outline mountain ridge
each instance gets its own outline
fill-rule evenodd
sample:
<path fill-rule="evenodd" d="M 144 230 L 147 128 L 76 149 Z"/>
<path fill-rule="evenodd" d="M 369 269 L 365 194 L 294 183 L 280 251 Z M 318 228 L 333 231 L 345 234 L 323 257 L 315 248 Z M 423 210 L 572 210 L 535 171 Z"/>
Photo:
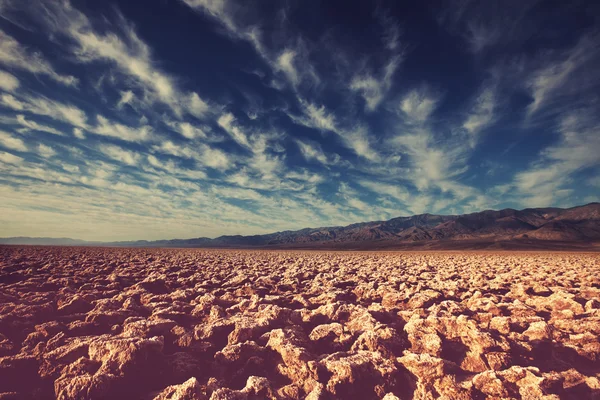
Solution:
<path fill-rule="evenodd" d="M 26 237 L 0 238 L 0 244 L 140 247 L 250 248 L 337 248 L 341 249 L 396 248 L 430 248 L 435 249 L 473 247 L 507 248 L 528 246 L 535 247 L 580 247 L 588 244 L 594 248 L 600 246 L 600 203 L 594 203 L 568 208 L 545 207 L 539 208 L 488 210 L 459 215 L 438 215 L 429 213 L 393 218 L 389 220 L 354 223 L 346 226 L 334 226 L 289 230 L 257 235 L 224 235 L 214 238 L 201 237 L 188 239 L 144 240 L 103 242 L 63 238 L 38 238 Z"/>

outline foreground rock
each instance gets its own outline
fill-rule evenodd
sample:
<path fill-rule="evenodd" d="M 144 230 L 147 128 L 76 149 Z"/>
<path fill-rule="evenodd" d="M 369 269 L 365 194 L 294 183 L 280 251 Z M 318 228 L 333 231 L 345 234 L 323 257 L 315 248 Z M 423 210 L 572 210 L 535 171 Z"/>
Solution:
<path fill-rule="evenodd" d="M 581 399 L 600 398 L 600 256 L 594 254 L 558 253 L 495 254 L 491 253 L 339 253 L 25 247 L 0 247 L 0 399 L 105 399 L 126 398 L 155 400 L 294 399 Z"/>

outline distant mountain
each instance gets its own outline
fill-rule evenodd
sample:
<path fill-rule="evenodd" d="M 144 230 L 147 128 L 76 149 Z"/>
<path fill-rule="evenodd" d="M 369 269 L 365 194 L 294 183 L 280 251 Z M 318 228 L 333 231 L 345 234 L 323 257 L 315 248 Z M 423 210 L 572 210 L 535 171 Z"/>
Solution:
<path fill-rule="evenodd" d="M 489 248 L 520 249 L 550 248 L 600 249 L 600 203 L 591 203 L 587 205 L 565 209 L 557 208 L 531 208 L 522 210 L 506 209 L 498 211 L 489 210 L 463 215 L 440 215 L 424 214 L 407 217 L 400 217 L 389 220 L 360 223 L 344 226 L 313 228 L 260 235 L 244 236 L 223 236 L 212 239 L 208 238 L 180 239 L 152 241 L 107 242 L 101 243 L 67 239 L 37 238 L 12 238 L 0 239 L 1 244 L 60 245 L 143 247 L 237 248 L 320 248 L 343 249 L 481 249 Z"/>

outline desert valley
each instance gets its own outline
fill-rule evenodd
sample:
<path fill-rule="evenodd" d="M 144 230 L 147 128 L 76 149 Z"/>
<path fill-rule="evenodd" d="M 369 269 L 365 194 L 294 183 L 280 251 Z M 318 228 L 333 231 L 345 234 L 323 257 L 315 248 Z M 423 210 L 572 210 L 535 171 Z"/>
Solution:
<path fill-rule="evenodd" d="M 102 248 L 2 246 L 0 252 L 0 399 L 134 399 L 177 400 L 220 399 L 591 399 L 600 397 L 600 257 L 599 253 L 469 252 L 418 252 L 408 253 Z"/>

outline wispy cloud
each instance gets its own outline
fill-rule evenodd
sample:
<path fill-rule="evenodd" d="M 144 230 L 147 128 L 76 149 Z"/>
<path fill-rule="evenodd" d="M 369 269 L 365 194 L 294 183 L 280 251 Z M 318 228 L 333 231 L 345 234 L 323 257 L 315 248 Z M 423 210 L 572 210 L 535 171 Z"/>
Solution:
<path fill-rule="evenodd" d="M 220 116 L 217 122 L 220 127 L 224 129 L 227 133 L 231 135 L 232 139 L 241 146 L 247 149 L 252 149 L 252 147 L 245 132 L 241 131 L 243 130 L 235 124 L 235 118 L 232 113 L 227 113 Z"/>
<path fill-rule="evenodd" d="M 97 114 L 97 122 L 96 126 L 87 128 L 94 133 L 100 135 L 119 139 L 132 142 L 140 142 L 153 140 L 152 129 L 149 125 L 142 125 L 138 127 L 132 127 L 111 121 L 105 117 Z"/>
<path fill-rule="evenodd" d="M 352 79 L 349 87 L 351 90 L 359 92 L 365 101 L 367 111 L 375 111 L 377 108 L 384 99 L 391 88 L 393 81 L 392 79 L 401 62 L 402 58 L 399 54 L 392 56 L 378 76 L 368 73 L 363 73 L 356 76 Z"/>
<path fill-rule="evenodd" d="M 338 135 L 342 140 L 345 146 L 353 150 L 357 155 L 373 161 L 379 160 L 380 155 L 371 147 L 371 139 L 365 126 L 357 123 L 351 124 L 343 127 L 338 124 L 334 115 L 327 110 L 324 105 L 318 106 L 310 102 L 302 101 L 303 115 L 299 116 L 288 114 L 293 121 L 299 124 L 325 132 L 332 132 Z"/>
<path fill-rule="evenodd" d="M 132 166 L 136 166 L 140 164 L 141 155 L 135 152 L 127 150 L 115 145 L 103 144 L 98 147 L 98 150 L 103 154 L 109 158 L 127 165 Z"/>
<path fill-rule="evenodd" d="M 45 12 L 32 15 L 54 35 L 70 40 L 73 45 L 71 51 L 76 60 L 82 63 L 110 63 L 116 67 L 120 73 L 126 76 L 140 88 L 144 91 L 145 100 L 151 103 L 159 102 L 168 106 L 177 116 L 185 112 L 198 117 L 202 117 L 210 110 L 208 104 L 195 92 L 182 91 L 173 77 L 156 67 L 152 55 L 151 49 L 137 34 L 134 27 L 122 15 L 118 14 L 115 23 L 108 23 L 108 30 L 98 31 L 87 16 L 71 5 L 68 0 L 51 1 L 47 0 L 39 0 Z"/>
<path fill-rule="evenodd" d="M 37 52 L 32 52 L 21 45 L 12 37 L 0 30 L 0 63 L 10 68 L 24 70 L 33 74 L 46 76 L 55 81 L 64 85 L 71 86 L 76 86 L 79 80 L 72 76 L 59 74 L 54 69 L 49 62 L 45 59 L 41 53 Z"/>
<path fill-rule="evenodd" d="M 404 114 L 408 118 L 409 122 L 423 123 L 427 121 L 429 117 L 434 111 L 439 101 L 439 96 L 435 94 L 429 89 L 425 87 L 421 87 L 421 88 L 413 90 L 406 94 L 399 103 L 399 108 Z"/>
<path fill-rule="evenodd" d="M 55 150 L 50 146 L 40 143 L 37 147 L 37 151 L 42 157 L 46 158 L 50 158 L 56 155 L 57 154 Z"/>
<path fill-rule="evenodd" d="M 497 104 L 497 86 L 494 84 L 486 84 L 482 89 L 475 99 L 466 119 L 462 126 L 470 134 L 470 142 L 473 147 L 477 143 L 479 134 L 487 127 L 491 125 L 495 121 Z"/>
<path fill-rule="evenodd" d="M 318 143 L 309 142 L 305 140 L 296 140 L 296 144 L 297 144 L 303 156 L 307 161 L 316 160 L 322 164 L 326 165 L 330 163 L 330 161 L 326 154 L 323 151 L 321 147 Z"/>
<path fill-rule="evenodd" d="M 0 162 L 5 164 L 18 165 L 20 164 L 25 160 L 21 157 L 17 156 L 13 154 L 2 151 L 0 151 Z M 0 140 L 2 140 L 1 137 L 2 137 L 0 132 Z"/>
<path fill-rule="evenodd" d="M 51 127 L 44 125 L 38 123 L 32 120 L 27 120 L 24 115 L 18 114 L 15 120 L 26 129 L 24 130 L 29 130 L 40 131 L 50 133 L 56 135 L 63 136 L 63 133 Z"/>
<path fill-rule="evenodd" d="M 573 182 L 574 175 L 578 172 L 600 164 L 600 155 L 597 150 L 600 146 L 600 122 L 593 108 L 589 108 L 570 112 L 562 118 L 558 127 L 560 137 L 558 142 L 545 148 L 540 154 L 539 158 L 527 170 L 517 173 L 514 178 L 513 185 L 523 197 L 522 203 L 543 206 L 554 204 L 559 199 L 572 193 L 570 186 Z"/>
<path fill-rule="evenodd" d="M 22 152 L 27 152 L 28 150 L 26 145 L 24 141 L 20 138 L 12 135 L 4 131 L 0 131 L 0 145 L 5 148 L 14 150 Z"/>
<path fill-rule="evenodd" d="M 528 114 L 531 115 L 539 111 L 543 106 L 552 105 L 553 101 L 569 93 L 576 93 L 599 87 L 600 81 L 600 74 L 591 70 L 582 70 L 587 65 L 592 65 L 591 62 L 600 60 L 600 35 L 596 33 L 583 35 L 574 47 L 565 51 L 557 51 L 545 56 L 541 67 L 534 72 L 526 84 L 533 99 L 528 108 Z"/>
<path fill-rule="evenodd" d="M 85 127 L 87 123 L 87 117 L 84 111 L 75 106 L 52 100 L 42 96 L 24 95 L 17 97 L 10 94 L 2 94 L 0 97 L 0 105 L 21 112 L 29 112 L 36 115 L 43 116 L 47 116 L 58 121 L 65 122 L 77 127 Z"/>
<path fill-rule="evenodd" d="M 20 84 L 19 80 L 13 75 L 4 71 L 0 70 L 0 89 L 5 91 L 12 92 L 18 88 Z"/>

